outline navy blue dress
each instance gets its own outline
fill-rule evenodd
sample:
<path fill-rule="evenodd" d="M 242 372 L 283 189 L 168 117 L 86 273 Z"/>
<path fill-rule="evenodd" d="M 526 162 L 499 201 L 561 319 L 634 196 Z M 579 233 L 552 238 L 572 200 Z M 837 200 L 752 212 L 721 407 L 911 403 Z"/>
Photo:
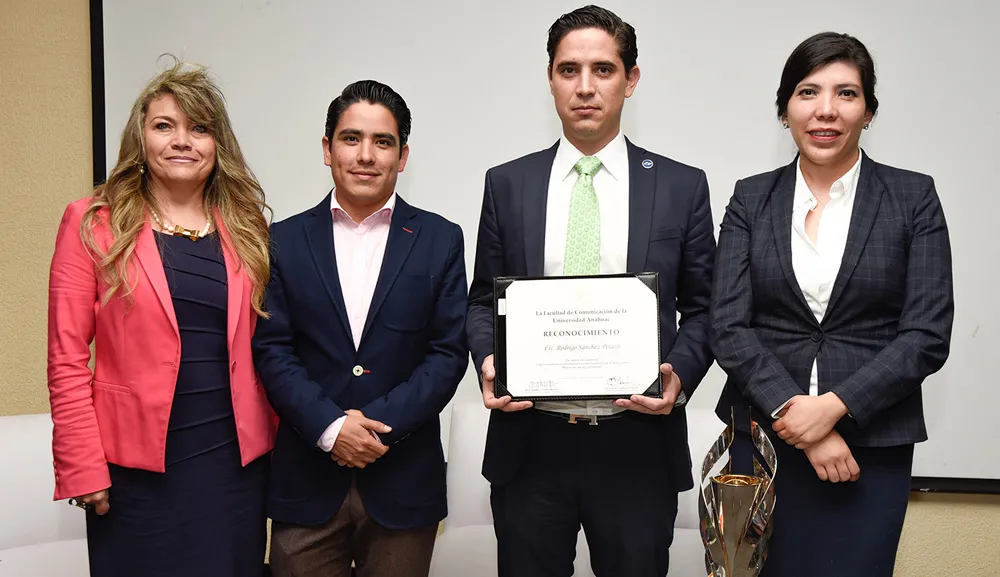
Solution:
<path fill-rule="evenodd" d="M 181 360 L 167 435 L 165 474 L 111 465 L 110 512 L 104 516 L 86 514 L 91 577 L 256 577 L 262 575 L 266 543 L 265 509 L 268 456 L 264 456 L 244 468 L 241 464 L 230 386 L 227 339 L 227 277 L 222 249 L 216 232 L 195 242 L 187 238 L 155 233 L 170 291 L 181 338 Z"/>

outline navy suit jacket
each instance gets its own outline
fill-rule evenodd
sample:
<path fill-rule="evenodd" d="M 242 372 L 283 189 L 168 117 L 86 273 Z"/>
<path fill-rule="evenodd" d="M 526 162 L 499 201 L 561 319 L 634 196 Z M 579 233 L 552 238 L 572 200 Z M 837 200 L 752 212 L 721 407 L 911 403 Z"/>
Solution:
<path fill-rule="evenodd" d="M 877 447 L 913 443 L 927 439 L 920 388 L 924 378 L 940 369 L 948 356 L 954 309 L 950 241 L 945 219 L 932 177 L 875 163 L 864 152 L 845 251 L 824 318 L 818 323 L 805 301 L 791 264 L 791 223 L 797 160 L 782 168 L 738 181 L 722 222 L 712 299 L 713 350 L 728 379 L 716 411 L 728 422 L 734 410 L 737 427 L 746 430 L 751 416 L 770 430 L 770 413 L 794 395 L 807 394 L 813 360 L 817 359 L 819 394 L 833 390 L 851 411 L 836 427 L 849 444 Z"/>
<path fill-rule="evenodd" d="M 661 359 L 672 364 L 682 383 L 685 394 L 689 400 L 712 363 L 708 334 L 708 314 L 715 243 L 706 173 L 643 149 L 627 141 L 629 164 L 629 213 L 627 272 L 658 272 L 661 322 Z M 551 147 L 488 170 L 478 235 L 474 277 L 470 290 L 468 328 L 470 349 L 478 372 L 485 358 L 493 352 L 493 278 L 500 276 L 542 276 L 548 187 L 551 169 L 558 143 Z M 491 415 L 482 474 L 492 483 L 503 485 L 512 478 L 532 433 L 529 411 L 506 413 L 495 409 Z M 671 462 L 675 489 L 682 491 L 692 487 L 691 464 L 684 410 L 679 406 L 669 415 L 658 417 L 663 425 L 663 438 L 649 440 L 657 450 L 667 451 Z M 677 312 L 681 317 L 678 330 Z"/>
<path fill-rule="evenodd" d="M 280 419 L 272 462 L 268 515 L 278 521 L 311 525 L 326 522 L 340 509 L 354 474 L 368 514 L 382 526 L 398 529 L 432 525 L 446 516 L 445 466 L 440 438 L 439 413 L 451 399 L 469 364 L 465 333 L 467 288 L 462 231 L 458 225 L 397 199 L 390 226 L 383 263 L 359 347 L 356 351 L 340 285 L 335 253 L 329 194 L 316 208 L 272 225 L 272 267 L 265 305 L 272 318 L 259 320 L 253 341 L 254 362 L 268 397 Z M 325 429 L 348 409 L 359 409 L 368 417 L 392 426 L 392 432 L 379 436 L 390 448 L 384 456 L 361 470 L 338 466 L 316 443 Z"/>

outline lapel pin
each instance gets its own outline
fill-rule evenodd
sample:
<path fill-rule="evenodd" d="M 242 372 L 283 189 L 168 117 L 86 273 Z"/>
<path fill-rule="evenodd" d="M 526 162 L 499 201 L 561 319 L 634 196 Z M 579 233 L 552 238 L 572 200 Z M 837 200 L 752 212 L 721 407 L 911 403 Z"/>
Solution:
<path fill-rule="evenodd" d="M 402 227 L 402 231 L 403 230 L 408 233 L 412 234 L 413 232 L 413 231 L 405 227 Z"/>
<path fill-rule="evenodd" d="M 648 169 L 652 168 L 654 163 L 651 159 L 644 159 L 641 164 L 643 168 Z"/>

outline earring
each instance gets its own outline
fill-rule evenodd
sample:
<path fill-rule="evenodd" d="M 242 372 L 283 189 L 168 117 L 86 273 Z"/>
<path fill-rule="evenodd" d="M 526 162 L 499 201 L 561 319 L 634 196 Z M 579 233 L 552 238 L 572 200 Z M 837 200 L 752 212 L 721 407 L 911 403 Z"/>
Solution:
<path fill-rule="evenodd" d="M 141 175 L 144 175 L 145 173 L 145 168 L 144 164 L 142 165 L 140 165 L 139 171 Z"/>
<path fill-rule="evenodd" d="M 788 129 L 789 128 L 789 124 L 787 123 L 782 123 L 782 125 L 784 129 Z"/>
<path fill-rule="evenodd" d="M 865 124 L 863 128 L 864 130 L 868 130 L 870 125 L 869 124 Z"/>

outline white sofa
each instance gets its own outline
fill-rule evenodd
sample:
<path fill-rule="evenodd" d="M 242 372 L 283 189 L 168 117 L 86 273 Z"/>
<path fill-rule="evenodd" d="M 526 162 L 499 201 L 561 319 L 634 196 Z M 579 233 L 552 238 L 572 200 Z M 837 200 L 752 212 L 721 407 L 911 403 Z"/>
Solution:
<path fill-rule="evenodd" d="M 496 544 L 489 501 L 489 484 L 480 474 L 490 413 L 480 403 L 462 403 L 453 406 L 449 439 L 447 480 L 449 513 L 435 547 L 430 577 L 496 577 Z M 690 577 L 705 576 L 704 549 L 700 538 L 696 489 L 680 493 L 678 515 L 676 520 L 674 540 L 670 550 L 670 577 Z M 705 454 L 726 426 L 711 410 L 687 409 L 687 417 L 695 483 L 699 480 L 701 463 Z M 584 531 L 580 530 L 574 576 L 594 577 Z"/>
<path fill-rule="evenodd" d="M 3 502 L 0 506 L 0 577 L 85 577 L 89 575 L 84 512 L 63 502 L 53 502 L 54 482 L 51 445 L 52 422 L 49 414 L 0 417 L 0 494 Z"/>

